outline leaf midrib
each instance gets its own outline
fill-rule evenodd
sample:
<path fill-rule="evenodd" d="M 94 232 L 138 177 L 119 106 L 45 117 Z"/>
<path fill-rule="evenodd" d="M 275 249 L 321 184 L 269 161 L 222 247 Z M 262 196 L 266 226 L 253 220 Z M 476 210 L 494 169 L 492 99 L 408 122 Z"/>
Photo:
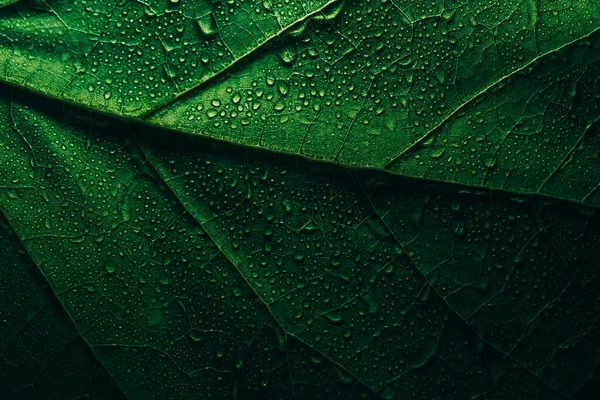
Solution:
<path fill-rule="evenodd" d="M 466 183 L 455 179 L 446 179 L 427 177 L 407 172 L 397 172 L 389 168 L 392 164 L 409 151 L 439 130 L 450 118 L 481 97 L 489 93 L 515 75 L 523 71 L 547 57 L 563 49 L 586 39 L 600 30 L 599 28 L 558 48 L 537 57 L 529 63 L 505 76 L 465 102 L 413 144 L 395 156 L 383 166 L 361 165 L 344 164 L 333 160 L 317 159 L 308 155 L 279 150 L 270 149 L 262 146 L 236 142 L 230 139 L 213 137 L 209 135 L 180 131 L 172 127 L 164 126 L 153 123 L 146 119 L 122 115 L 112 112 L 97 109 L 65 99 L 45 93 L 30 87 L 20 86 L 15 83 L 0 79 L 3 83 L 18 90 L 22 90 L 36 94 L 88 112 L 128 123 L 134 123 L 169 132 L 175 134 L 200 138 L 243 148 L 256 149 L 273 154 L 281 154 L 306 160 L 323 165 L 329 165 L 348 170 L 357 170 L 373 171 L 394 176 L 399 176 L 431 182 L 446 184 L 453 184 L 477 190 L 482 190 L 489 193 L 498 192 L 508 193 L 520 196 L 533 196 L 557 200 L 595 209 L 600 208 L 600 204 L 590 203 L 588 199 L 593 191 L 582 199 L 570 198 L 552 194 L 535 191 L 523 191 L 487 186 L 483 184 Z M 314 13 L 319 12 L 339 0 L 332 0 L 328 4 Z M 204 85 L 207 81 L 198 85 Z"/>
<path fill-rule="evenodd" d="M 329 166 L 349 171 L 370 171 L 390 176 L 401 177 L 433 183 L 457 185 L 466 189 L 471 189 L 477 191 L 482 191 L 491 195 L 495 193 L 505 193 L 527 197 L 531 196 L 565 202 L 590 209 L 600 209 L 600 204 L 587 202 L 591 194 L 600 188 L 600 181 L 596 188 L 583 199 L 568 198 L 557 195 L 532 191 L 523 191 L 487 186 L 481 184 L 467 183 L 457 180 L 445 180 L 440 178 L 424 177 L 420 175 L 403 172 L 399 173 L 384 167 L 351 165 L 323 159 L 316 159 L 306 155 L 284 151 L 274 150 L 257 145 L 247 144 L 232 141 L 228 139 L 214 137 L 203 134 L 195 134 L 151 123 L 146 120 L 142 120 L 88 107 L 68 100 L 58 98 L 30 88 L 19 86 L 11 82 L 0 80 L 0 84 L 4 84 L 17 90 L 33 93 L 42 97 L 57 101 L 77 109 L 125 123 L 136 124 L 182 136 L 202 139 L 237 147 L 261 151 L 275 155 L 284 155 L 317 164 Z"/>

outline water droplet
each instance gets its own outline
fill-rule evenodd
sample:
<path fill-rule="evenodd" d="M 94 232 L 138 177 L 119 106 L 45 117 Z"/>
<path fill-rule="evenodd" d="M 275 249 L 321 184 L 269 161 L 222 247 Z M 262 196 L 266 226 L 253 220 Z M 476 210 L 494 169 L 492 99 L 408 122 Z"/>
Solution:
<path fill-rule="evenodd" d="M 88 283 L 90 284 L 84 284 L 83 286 L 88 292 L 92 293 L 96 292 L 96 288 L 94 284 L 92 283 Z"/>
<path fill-rule="evenodd" d="M 282 80 L 279 80 L 277 84 L 277 87 L 279 92 L 282 96 L 286 96 L 288 94 L 289 90 L 289 86 L 287 82 Z"/>
<path fill-rule="evenodd" d="M 334 323 L 340 323 L 343 321 L 343 317 L 341 311 L 339 310 L 335 310 L 325 314 L 325 315 L 329 321 L 333 322 Z"/>
<path fill-rule="evenodd" d="M 285 109 L 286 105 L 284 100 L 283 99 L 279 99 L 275 104 L 274 106 L 274 110 L 278 112 L 282 111 Z"/>
<path fill-rule="evenodd" d="M 319 14 L 315 15 L 314 20 L 319 21 L 330 21 L 336 18 L 340 13 L 344 5 L 344 1 L 338 1 L 327 7 Z"/>
<path fill-rule="evenodd" d="M 304 22 L 294 27 L 287 32 L 288 35 L 294 37 L 298 37 L 302 35 L 305 32 L 307 24 L 308 23 Z"/>
<path fill-rule="evenodd" d="M 214 36 L 218 33 L 218 29 L 214 17 L 212 13 L 207 13 L 209 14 L 204 15 L 196 20 L 196 25 L 202 36 L 206 38 L 210 38 Z"/>
<path fill-rule="evenodd" d="M 440 158 L 445 152 L 445 148 L 441 147 L 437 149 L 436 149 L 429 153 L 430 157 L 436 159 L 436 158 Z"/>
<path fill-rule="evenodd" d="M 278 54 L 278 56 L 281 62 L 284 66 L 290 66 L 294 64 L 297 58 L 297 52 L 286 48 L 283 51 Z"/>
<path fill-rule="evenodd" d="M 170 284 L 170 280 L 168 276 L 164 276 L 159 279 L 159 283 L 165 286 L 168 286 Z"/>

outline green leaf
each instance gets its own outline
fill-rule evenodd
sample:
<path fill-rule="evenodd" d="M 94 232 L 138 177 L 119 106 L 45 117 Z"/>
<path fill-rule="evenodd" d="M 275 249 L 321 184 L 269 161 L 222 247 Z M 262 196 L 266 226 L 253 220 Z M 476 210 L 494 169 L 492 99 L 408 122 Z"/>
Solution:
<path fill-rule="evenodd" d="M 97 356 L 130 398 L 195 398 L 209 391 L 215 398 L 226 398 L 231 395 L 248 398 L 262 397 L 277 398 L 292 396 L 324 398 L 355 398 L 372 395 L 372 391 L 361 385 L 343 368 L 335 367 L 328 358 L 287 333 L 210 237 L 159 180 L 127 133 L 126 126 L 115 125 L 91 133 L 87 122 L 62 121 L 57 109 L 50 115 L 31 110 L 17 99 L 1 102 L 3 126 L 13 126 L 8 136 L 2 136 L 2 208 L 15 227 L 34 260 L 52 284 L 54 290 Z M 121 132 L 116 137 L 110 134 L 114 130 Z"/>
<path fill-rule="evenodd" d="M 398 174 L 530 194 L 540 194 L 600 206 L 597 132 L 600 104 L 598 96 L 600 5 L 596 0 L 568 2 L 553 0 L 505 0 L 497 2 L 441 0 L 423 2 L 379 0 L 208 1 L 163 0 L 154 2 L 90 1 L 28 1 L 4 9 L 0 15 L 0 64 L 4 81 L 89 108 L 175 130 L 346 165 L 386 169 Z"/>
<path fill-rule="evenodd" d="M 96 109 L 125 116 L 140 116 L 227 71 L 240 63 L 256 50 L 280 39 L 281 35 L 328 8 L 336 0 L 274 0 L 241 2 L 201 0 L 197 1 L 172 0 L 145 2 L 141 1 L 96 0 L 92 1 L 34 1 L 6 9 L 0 17 L 0 25 L 3 33 L 0 48 L 0 65 L 6 73 L 2 75 L 6 81 L 31 88 L 42 93 Z"/>
<path fill-rule="evenodd" d="M 0 315 L 2 319 L 0 327 L 0 391 L 6 399 L 70 399 L 87 397 L 93 399 L 123 399 L 123 396 L 105 370 L 97 361 L 65 312 L 43 276 L 28 256 L 20 241 L 8 224 L 4 216 L 0 215 L 0 250 L 3 262 L 0 272 Z"/>
<path fill-rule="evenodd" d="M 600 4 L 595 0 L 410 1 L 406 0 L 160 0 L 25 0 L 0 6 L 0 247 L 5 265 L 0 274 L 0 392 L 10 398 L 255 399 L 592 399 L 600 390 L 600 123 Z"/>
<path fill-rule="evenodd" d="M 598 210 L 546 198 L 516 196 L 501 192 L 421 182 L 374 171 L 349 171 L 330 166 L 187 137 L 92 115 L 17 91 L 5 91 L 0 116 L 6 134 L 0 137 L 0 206 L 94 353 L 129 398 L 203 398 L 208 390 L 214 398 L 521 398 L 565 399 L 581 397 L 596 390 L 600 342 L 598 327 L 600 288 L 597 260 L 600 253 L 600 228 Z"/>

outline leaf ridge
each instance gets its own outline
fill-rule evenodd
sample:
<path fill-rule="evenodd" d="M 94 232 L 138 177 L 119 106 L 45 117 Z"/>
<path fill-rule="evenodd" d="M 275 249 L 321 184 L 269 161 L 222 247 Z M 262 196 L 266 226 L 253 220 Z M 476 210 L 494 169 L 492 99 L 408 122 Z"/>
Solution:
<path fill-rule="evenodd" d="M 256 46 L 245 53 L 235 58 L 226 66 L 215 73 L 201 80 L 197 83 L 189 88 L 179 93 L 164 103 L 159 105 L 154 108 L 149 110 L 138 116 L 139 119 L 144 120 L 148 119 L 165 108 L 176 102 L 181 98 L 188 94 L 209 83 L 233 69 L 259 50 L 278 39 L 281 40 L 281 36 L 292 29 L 294 27 L 308 20 L 314 16 L 320 13 L 327 8 L 341 0 L 331 0 L 317 9 L 307 14 L 303 17 L 295 21 L 291 24 L 283 27 L 277 32 L 260 43 Z"/>
<path fill-rule="evenodd" d="M 237 265 L 227 252 L 218 244 L 216 240 L 193 212 L 189 209 L 188 204 L 181 199 L 176 191 L 172 187 L 168 179 L 165 179 L 148 155 L 144 147 L 134 140 L 140 152 L 144 157 L 148 164 L 157 174 L 166 185 L 171 193 L 175 196 L 180 204 L 186 211 L 198 224 L 204 232 L 229 262 L 250 289 L 265 307 L 274 320 L 284 333 L 296 339 L 314 351 L 320 354 L 330 362 L 342 369 L 362 385 L 375 393 L 379 394 L 379 391 L 375 389 L 358 377 L 351 371 L 342 364 L 334 360 L 295 334 L 287 330 L 282 322 L 278 319 L 276 314 L 271 308 L 269 304 L 250 283 L 246 277 L 241 271 Z"/>
<path fill-rule="evenodd" d="M 425 141 L 448 121 L 453 117 L 459 113 L 465 108 L 476 101 L 481 97 L 489 93 L 515 76 L 531 67 L 545 58 L 561 51 L 570 46 L 587 39 L 596 33 L 600 31 L 600 26 L 589 32 L 585 35 L 564 44 L 556 48 L 535 57 L 531 61 L 506 75 L 502 77 L 492 84 L 488 86 L 465 101 L 458 107 L 444 118 L 437 124 L 412 144 L 391 158 L 387 163 L 383 165 L 382 169 L 389 170 L 395 161 L 414 148 Z"/>
<path fill-rule="evenodd" d="M 147 120 L 136 117 L 129 117 L 88 107 L 84 105 L 67 100 L 27 87 L 20 86 L 12 82 L 4 81 L 0 78 L 1 83 L 18 90 L 22 90 L 51 100 L 55 100 L 66 105 L 94 114 L 119 121 L 131 123 L 137 123 L 151 128 L 164 130 L 174 134 L 186 136 L 198 137 L 218 143 L 224 143 L 241 148 L 253 149 L 277 155 L 284 155 L 324 165 L 331 165 L 337 168 L 354 171 L 373 171 L 391 175 L 420 180 L 433 183 L 454 184 L 469 188 L 491 192 L 499 192 L 508 193 L 520 196 L 534 196 L 562 201 L 595 209 L 600 208 L 600 204 L 590 203 L 586 200 L 600 188 L 600 183 L 583 198 L 579 199 L 570 198 L 548 193 L 522 191 L 496 187 L 490 187 L 483 184 L 467 183 L 456 180 L 446 180 L 404 172 L 397 172 L 389 168 L 404 152 L 382 167 L 374 166 L 357 166 L 345 164 L 336 161 L 323 159 L 315 159 L 307 155 L 272 149 L 256 145 L 234 142 L 228 139 L 215 137 L 200 133 L 192 134 L 169 127 L 156 125 Z M 596 31 L 600 31 L 599 27 Z M 577 42 L 579 39 L 571 43 Z"/>

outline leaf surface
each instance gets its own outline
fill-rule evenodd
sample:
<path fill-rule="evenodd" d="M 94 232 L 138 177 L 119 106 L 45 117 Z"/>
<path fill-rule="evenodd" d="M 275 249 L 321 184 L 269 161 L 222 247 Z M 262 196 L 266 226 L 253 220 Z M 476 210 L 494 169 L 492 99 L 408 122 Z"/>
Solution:
<path fill-rule="evenodd" d="M 2 260 L 2 267 L 0 271 L 0 313 L 2 320 L 0 331 L 0 391 L 5 399 L 64 399 L 87 398 L 97 400 L 120 400 L 124 397 L 104 368 L 98 362 L 91 352 L 87 344 L 77 331 L 44 277 L 33 263 L 3 215 L 0 215 L 0 253 Z"/>
<path fill-rule="evenodd" d="M 129 398 L 201 398 L 208 390 L 214 398 L 528 398 L 561 399 L 582 397 L 598 388 L 597 367 L 600 351 L 598 327 L 600 285 L 597 261 L 600 250 L 598 210 L 546 198 L 515 196 L 501 192 L 420 182 L 375 171 L 347 171 L 331 166 L 180 136 L 165 142 L 167 132 L 103 118 L 16 91 L 4 91 L 0 115 L 6 130 L 0 141 L 0 207 L 97 357 Z"/>
<path fill-rule="evenodd" d="M 440 0 L 424 2 L 382 0 L 378 1 L 189 1 L 112 1 L 28 2 L 5 8 L 0 19 L 0 65 L 4 81 L 89 108 L 175 130 L 351 166 L 385 169 L 403 175 L 530 194 L 541 194 L 591 205 L 600 205 L 597 143 L 600 5 L 594 0 L 567 2 L 552 0 L 504 0 L 495 2 Z"/>
<path fill-rule="evenodd" d="M 107 368 L 129 398 L 181 399 L 203 397 L 209 392 L 214 398 L 353 398 L 376 397 L 373 391 L 358 383 L 351 375 L 284 331 L 226 256 L 187 212 L 152 170 L 123 125 L 94 128 L 87 119 L 73 120 L 67 111 L 65 121 L 59 108 L 42 102 L 41 108 L 52 108 L 51 114 L 29 110 L 29 101 L 25 96 L 26 105 L 17 98 L 2 103 L 2 124 L 13 127 L 2 143 L 2 207 L 40 269 L 46 275 L 58 297 L 102 364 Z"/>

